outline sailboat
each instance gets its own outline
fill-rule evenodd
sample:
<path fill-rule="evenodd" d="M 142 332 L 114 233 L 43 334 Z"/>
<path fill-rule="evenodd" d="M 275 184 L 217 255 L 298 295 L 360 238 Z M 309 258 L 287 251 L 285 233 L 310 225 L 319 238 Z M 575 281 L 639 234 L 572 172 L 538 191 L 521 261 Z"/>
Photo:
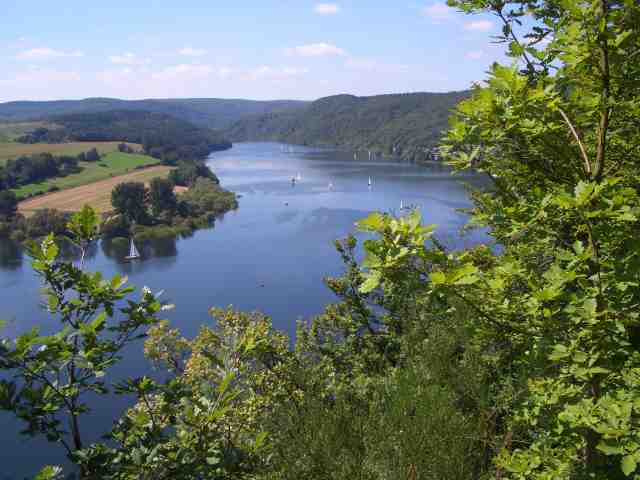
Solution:
<path fill-rule="evenodd" d="M 405 209 L 402 199 L 400 202 L 400 210 L 404 210 L 404 207 Z"/>
<path fill-rule="evenodd" d="M 354 158 L 353 156 L 354 160 L 357 160 L 357 153 L 354 153 Z"/>
<path fill-rule="evenodd" d="M 328 190 L 333 190 L 333 184 L 331 181 L 328 185 Z"/>
<path fill-rule="evenodd" d="M 370 176 L 369 175 L 368 182 L 368 186 L 371 187 L 372 185 L 372 180 Z"/>
<path fill-rule="evenodd" d="M 125 260 L 135 260 L 140 259 L 140 255 L 137 249 L 133 240 L 133 238 L 131 238 L 129 255 L 125 257 Z"/>

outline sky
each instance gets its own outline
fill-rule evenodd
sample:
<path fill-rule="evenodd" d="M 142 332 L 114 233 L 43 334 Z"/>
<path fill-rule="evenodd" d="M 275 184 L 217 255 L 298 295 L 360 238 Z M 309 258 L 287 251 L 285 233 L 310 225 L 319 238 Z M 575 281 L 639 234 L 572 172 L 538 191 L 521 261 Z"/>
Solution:
<path fill-rule="evenodd" d="M 492 43 L 491 36 L 499 31 L 496 19 L 487 15 L 466 15 L 438 2 L 405 3 L 401 0 L 358 0 L 331 2 L 295 0 L 110 0 L 106 2 L 31 0 L 4 0 L 0 33 L 0 101 L 75 99 L 91 97 L 114 97 L 127 99 L 196 97 L 311 100 L 340 93 L 363 95 L 424 91 L 443 91 L 462 90 L 483 79 L 490 63 L 504 60 L 504 46 Z"/>

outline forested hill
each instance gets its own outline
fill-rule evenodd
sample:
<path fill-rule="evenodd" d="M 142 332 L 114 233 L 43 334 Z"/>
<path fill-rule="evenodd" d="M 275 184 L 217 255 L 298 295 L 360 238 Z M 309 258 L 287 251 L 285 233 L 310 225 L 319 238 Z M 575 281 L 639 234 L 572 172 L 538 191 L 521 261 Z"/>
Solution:
<path fill-rule="evenodd" d="M 81 100 L 41 101 L 17 101 L 5 103 L 0 103 L 0 120 L 14 121 L 37 120 L 56 115 L 61 115 L 75 113 L 91 113 L 115 110 L 130 110 L 169 114 L 175 117 L 203 127 L 218 129 L 226 128 L 244 116 L 267 114 L 306 106 L 308 102 L 288 100 L 260 101 L 233 99 L 200 98 L 190 99 L 162 99 L 126 100 L 107 98 L 90 98 Z"/>
<path fill-rule="evenodd" d="M 279 141 L 296 144 L 324 146 L 328 145 L 370 150 L 387 154 L 396 154 L 406 158 L 423 159 L 429 149 L 437 144 L 442 131 L 447 127 L 449 115 L 457 103 L 468 96 L 470 92 L 396 94 L 362 97 L 347 95 L 337 95 L 320 99 L 303 108 L 281 112 L 258 115 L 241 119 L 225 132 L 230 141 Z"/>
<path fill-rule="evenodd" d="M 191 123 L 166 114 L 141 111 L 117 110 L 92 113 L 80 113 L 49 117 L 55 129 L 39 128 L 17 140 L 23 143 L 43 143 L 121 141 L 142 144 L 146 153 L 160 159 L 165 163 L 172 164 L 182 159 L 193 159 L 202 158 L 212 151 L 230 148 L 231 144 L 217 131 L 196 126 Z"/>

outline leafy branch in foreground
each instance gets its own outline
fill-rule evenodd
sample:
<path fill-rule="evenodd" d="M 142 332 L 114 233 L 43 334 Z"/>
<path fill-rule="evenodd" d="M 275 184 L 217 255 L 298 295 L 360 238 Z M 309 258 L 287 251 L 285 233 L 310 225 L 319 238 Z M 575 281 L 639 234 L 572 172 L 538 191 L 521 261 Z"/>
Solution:
<path fill-rule="evenodd" d="M 467 256 L 470 275 L 468 286 L 454 286 L 447 271 L 435 272 L 431 279 L 439 291 L 466 295 L 491 314 L 477 319 L 477 331 L 504 372 L 512 372 L 525 383 L 512 404 L 515 413 L 509 416 L 500 453 L 495 460 L 497 472 L 502 478 L 533 479 L 627 478 L 639 475 L 640 454 L 638 375 L 640 368 L 638 345 L 640 290 L 638 271 L 640 220 L 637 168 L 640 145 L 639 125 L 640 113 L 640 4 L 630 0 L 552 1 L 449 0 L 449 4 L 469 13 L 493 13 L 504 28 L 498 39 L 508 45 L 514 66 L 493 65 L 486 86 L 476 88 L 473 97 L 459 105 L 446 140 L 450 162 L 458 169 L 476 168 L 487 173 L 495 182 L 495 190 L 475 193 L 474 223 L 487 227 L 504 248 L 503 254 L 483 264 Z M 502 353 L 488 345 L 503 340 Z"/>
<path fill-rule="evenodd" d="M 125 299 L 134 290 L 126 285 L 126 278 L 116 276 L 110 280 L 104 279 L 100 273 L 87 272 L 72 264 L 58 260 L 58 249 L 51 234 L 39 244 L 33 244 L 30 251 L 34 269 L 45 285 L 46 313 L 59 318 L 60 327 L 51 334 L 43 334 L 38 327 L 20 335 L 15 340 L 3 339 L 0 345 L 0 368 L 8 374 L 0 383 L 0 405 L 5 410 L 11 411 L 27 425 L 23 433 L 32 436 L 41 435 L 51 442 L 60 443 L 72 461 L 85 445 L 81 426 L 83 417 L 92 412 L 86 398 L 90 395 L 107 395 L 111 389 L 105 378 L 107 371 L 120 360 L 125 346 L 143 336 L 143 329 L 158 322 L 157 314 L 163 307 L 149 290 L 144 290 L 140 302 Z M 97 236 L 97 215 L 90 208 L 86 207 L 75 215 L 68 226 L 83 253 L 87 245 Z"/>

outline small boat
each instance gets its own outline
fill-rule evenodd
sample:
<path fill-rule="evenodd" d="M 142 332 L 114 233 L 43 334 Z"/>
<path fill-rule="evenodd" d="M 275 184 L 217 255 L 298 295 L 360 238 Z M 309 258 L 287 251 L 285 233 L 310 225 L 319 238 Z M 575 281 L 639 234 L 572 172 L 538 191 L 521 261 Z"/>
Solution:
<path fill-rule="evenodd" d="M 332 182 L 331 181 L 328 185 L 328 190 L 333 190 L 333 186 L 334 187 Z"/>
<path fill-rule="evenodd" d="M 136 260 L 141 258 L 141 257 L 137 249 L 133 240 L 133 238 L 131 238 L 129 255 L 125 257 L 125 260 Z"/>
<path fill-rule="evenodd" d="M 357 152 L 354 152 L 354 157 L 353 155 L 354 160 L 357 160 Z"/>
<path fill-rule="evenodd" d="M 368 182 L 368 186 L 371 187 L 372 185 L 372 180 L 370 176 L 369 175 Z"/>
<path fill-rule="evenodd" d="M 400 210 L 404 210 L 404 207 L 405 209 L 402 199 L 400 202 Z"/>

